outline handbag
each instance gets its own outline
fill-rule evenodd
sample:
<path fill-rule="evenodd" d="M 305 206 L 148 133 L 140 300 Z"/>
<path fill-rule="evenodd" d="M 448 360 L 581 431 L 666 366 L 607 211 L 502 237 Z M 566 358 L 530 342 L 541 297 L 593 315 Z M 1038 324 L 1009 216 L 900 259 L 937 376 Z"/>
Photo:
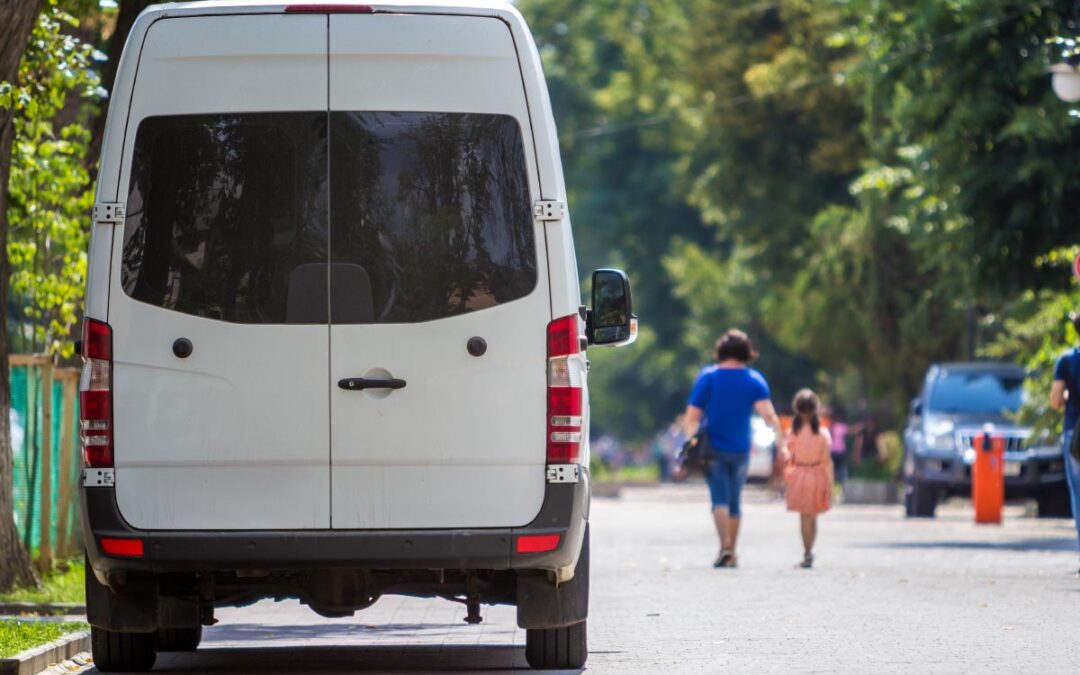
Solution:
<path fill-rule="evenodd" d="M 678 465 L 689 471 L 698 471 L 704 474 L 708 472 L 717 455 L 705 428 L 702 428 L 682 446 L 677 456 Z"/>

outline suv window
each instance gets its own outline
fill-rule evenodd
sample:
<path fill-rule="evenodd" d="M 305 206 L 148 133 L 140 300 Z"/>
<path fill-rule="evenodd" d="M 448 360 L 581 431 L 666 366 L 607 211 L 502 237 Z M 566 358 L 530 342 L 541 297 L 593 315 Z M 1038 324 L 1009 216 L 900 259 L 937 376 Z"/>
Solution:
<path fill-rule="evenodd" d="M 516 119 L 502 115 L 447 113 L 388 112 L 330 112 L 331 238 L 330 259 L 335 269 L 333 279 L 350 279 L 354 287 L 344 294 L 334 287 L 333 323 L 402 323 L 427 321 L 479 310 L 527 296 L 537 283 L 535 240 L 522 135 Z"/>
<path fill-rule="evenodd" d="M 998 414 L 1017 411 L 1024 402 L 1023 384 L 1025 379 L 1022 373 L 960 370 L 942 372 L 934 383 L 928 403 L 928 409 L 940 413 L 975 413 Z"/>
<path fill-rule="evenodd" d="M 126 293 L 137 300 L 202 317 L 242 323 L 326 323 L 328 303 L 334 323 L 399 323 L 429 321 L 490 307 L 529 295 L 537 283 L 535 239 L 521 126 L 510 116 L 456 113 L 371 112 L 304 112 L 148 117 L 137 132 L 127 208 L 121 282 Z"/>
<path fill-rule="evenodd" d="M 293 112 L 154 117 L 143 120 L 137 132 L 128 200 L 121 278 L 123 289 L 133 298 L 165 308 L 209 318 L 242 323 L 292 323 L 325 322 L 326 311 L 311 313 L 311 306 L 326 308 L 327 214 L 327 116 L 325 112 Z"/>

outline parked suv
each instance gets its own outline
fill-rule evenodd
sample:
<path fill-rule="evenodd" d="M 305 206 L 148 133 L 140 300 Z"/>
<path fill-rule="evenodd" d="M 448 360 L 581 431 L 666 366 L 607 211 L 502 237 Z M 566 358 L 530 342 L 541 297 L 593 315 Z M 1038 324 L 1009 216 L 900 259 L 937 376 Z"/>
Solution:
<path fill-rule="evenodd" d="M 531 666 L 577 668 L 585 663 L 589 578 L 587 345 L 627 345 L 637 335 L 627 277 L 614 269 L 594 272 L 591 311 L 582 306 L 554 121 L 537 51 L 521 14 L 507 4 L 406 1 L 369 4 L 228 1 L 150 6 L 131 29 L 110 103 L 91 237 L 81 385 L 84 526 L 89 564 L 87 603 L 95 663 L 101 671 L 150 669 L 158 650 L 194 650 L 217 607 L 292 596 L 329 618 L 352 615 L 387 593 L 461 600 L 469 623 L 480 623 L 480 604 L 515 604 Z"/>
<path fill-rule="evenodd" d="M 1018 425 L 1010 416 L 1022 406 L 1025 371 L 1011 364 L 990 362 L 938 363 L 928 370 L 920 397 L 915 399 L 904 435 L 905 455 L 904 471 L 906 484 L 905 505 L 908 517 L 933 517 L 939 498 L 958 494 L 970 494 L 972 466 L 974 459 L 973 441 L 976 435 L 987 431 L 1005 438 L 1005 486 L 1007 498 L 1032 497 L 1037 499 L 1040 516 L 1068 516 L 1070 512 L 1062 454 L 1059 445 L 1037 442 L 1030 429 Z"/>

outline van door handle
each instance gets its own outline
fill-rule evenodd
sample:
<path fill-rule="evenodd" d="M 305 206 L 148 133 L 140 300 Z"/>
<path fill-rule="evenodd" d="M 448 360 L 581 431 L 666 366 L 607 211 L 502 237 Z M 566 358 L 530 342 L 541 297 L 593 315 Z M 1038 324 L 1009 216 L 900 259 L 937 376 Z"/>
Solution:
<path fill-rule="evenodd" d="M 362 378 L 347 378 L 339 380 L 338 385 L 341 389 L 352 390 L 375 389 L 402 389 L 406 387 L 406 381 L 401 379 L 394 378 L 388 379 L 370 379 Z"/>

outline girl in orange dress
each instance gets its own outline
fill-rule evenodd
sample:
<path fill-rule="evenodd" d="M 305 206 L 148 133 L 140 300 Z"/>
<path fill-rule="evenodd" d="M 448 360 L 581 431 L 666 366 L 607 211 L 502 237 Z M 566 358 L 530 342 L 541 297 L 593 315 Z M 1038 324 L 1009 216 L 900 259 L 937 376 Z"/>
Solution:
<path fill-rule="evenodd" d="M 801 534 L 804 546 L 804 557 L 799 567 L 810 568 L 813 564 L 813 547 L 817 532 L 817 515 L 829 510 L 833 481 L 833 469 L 830 449 L 831 441 L 828 430 L 822 428 L 819 417 L 820 400 L 810 389 L 803 389 L 796 394 L 793 404 L 795 416 L 787 444 L 789 450 L 788 465 L 785 476 L 787 484 L 786 494 L 787 510 L 800 513 Z"/>

